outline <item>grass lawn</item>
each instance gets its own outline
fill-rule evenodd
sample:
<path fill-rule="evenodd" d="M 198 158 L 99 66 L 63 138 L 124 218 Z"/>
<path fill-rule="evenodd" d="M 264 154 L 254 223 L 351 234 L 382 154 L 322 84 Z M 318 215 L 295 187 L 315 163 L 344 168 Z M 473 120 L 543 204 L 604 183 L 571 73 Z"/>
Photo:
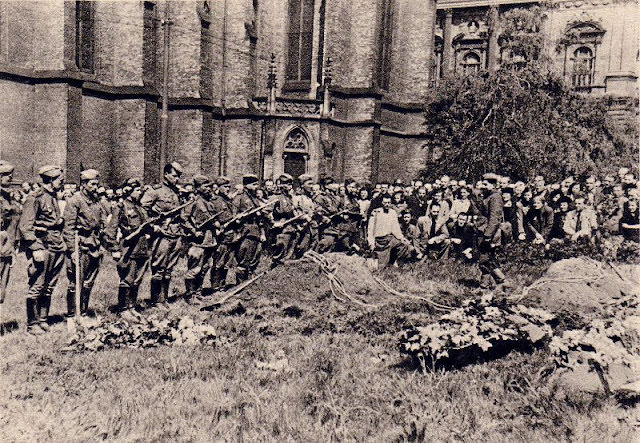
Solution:
<path fill-rule="evenodd" d="M 0 339 L 2 382 L 0 386 L 0 441 L 120 440 L 125 441 L 326 441 L 330 440 L 403 441 L 544 441 L 555 440 L 604 441 L 632 441 L 636 435 L 632 415 L 636 412 L 601 396 L 568 391 L 556 385 L 537 382 L 536 374 L 547 362 L 546 352 L 512 353 L 503 359 L 423 375 L 397 351 L 398 333 L 404 325 L 425 323 L 436 315 L 421 301 L 393 299 L 367 287 L 348 269 L 341 275 L 360 299 L 371 301 L 370 306 L 339 302 L 330 292 L 325 278 L 312 263 L 295 263 L 273 270 L 253 286 L 216 309 L 204 311 L 179 301 L 171 305 L 171 312 L 154 310 L 164 315 L 189 317 L 212 324 L 220 337 L 215 346 L 167 346 L 144 349 L 112 349 L 91 353 L 62 352 L 70 338 L 63 321 L 65 277 L 60 282 L 51 307 L 55 322 L 49 334 L 35 338 L 25 333 L 26 262 L 22 256 L 14 266 L 2 320 L 15 328 Z M 456 305 L 473 289 L 468 287 L 476 272 L 470 267 L 430 263 L 426 268 L 391 269 L 381 273 L 386 281 L 401 290 L 430 292 L 441 303 Z M 107 308 L 116 302 L 117 278 L 113 262 L 106 258 L 90 303 L 101 316 L 114 316 Z M 520 285 L 532 279 L 531 274 L 515 278 Z M 145 282 L 140 294 L 146 299 L 149 282 Z"/>

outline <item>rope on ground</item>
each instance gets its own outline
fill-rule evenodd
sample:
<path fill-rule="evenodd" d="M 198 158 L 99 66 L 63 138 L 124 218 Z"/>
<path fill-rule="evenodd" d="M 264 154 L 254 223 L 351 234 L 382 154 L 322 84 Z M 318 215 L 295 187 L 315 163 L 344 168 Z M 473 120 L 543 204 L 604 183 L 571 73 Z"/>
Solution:
<path fill-rule="evenodd" d="M 329 280 L 329 286 L 333 296 L 338 300 L 344 303 L 346 298 L 351 302 L 358 305 L 369 308 L 376 308 L 380 306 L 361 301 L 348 293 L 342 280 L 336 274 L 336 266 L 331 266 L 331 265 L 327 258 L 314 251 L 310 250 L 303 254 L 305 258 L 319 265 L 321 270 Z"/>
<path fill-rule="evenodd" d="M 404 293 L 396 290 L 390 286 L 380 278 L 376 276 L 373 276 L 373 279 L 385 290 L 393 295 L 401 297 L 409 298 L 425 302 L 433 307 L 438 310 L 443 311 L 447 311 L 455 309 L 454 307 L 446 305 L 441 304 L 433 301 L 427 298 L 411 294 Z"/>

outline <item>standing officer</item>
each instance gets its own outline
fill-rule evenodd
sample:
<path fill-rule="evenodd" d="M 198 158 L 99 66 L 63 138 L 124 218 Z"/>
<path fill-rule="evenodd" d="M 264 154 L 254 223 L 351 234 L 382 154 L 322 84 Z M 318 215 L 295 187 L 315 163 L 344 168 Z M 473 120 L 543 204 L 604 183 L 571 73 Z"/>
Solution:
<path fill-rule="evenodd" d="M 64 264 L 64 254 L 66 247 L 62 234 L 64 222 L 57 198 L 57 193 L 63 189 L 64 183 L 62 168 L 51 165 L 41 167 L 38 172 L 42 181 L 42 185 L 39 190 L 29 194 L 23 205 L 23 210 L 19 223 L 19 229 L 22 240 L 21 246 L 25 251 L 28 262 L 27 270 L 29 287 L 26 302 L 28 331 L 33 334 L 40 334 L 48 329 L 47 320 L 51 302 L 51 296 L 59 277 L 60 272 Z"/>
<path fill-rule="evenodd" d="M 195 199 L 185 211 L 185 226 L 190 244 L 187 254 L 187 271 L 184 278 L 185 288 L 185 301 L 190 302 L 193 297 L 201 295 L 201 290 L 204 278 L 211 266 L 212 255 L 217 244 L 213 229 L 215 220 L 211 217 L 216 216 L 216 209 L 211 201 L 212 191 L 210 179 L 203 175 L 197 175 L 193 178 L 195 195 Z"/>
<path fill-rule="evenodd" d="M 147 220 L 147 214 L 140 204 L 142 189 L 140 181 L 134 178 L 127 180 L 122 189 L 123 200 L 116 205 L 105 232 L 105 236 L 109 243 L 113 258 L 117 261 L 117 271 L 120 279 L 118 293 L 118 310 L 123 314 L 136 307 L 139 287 L 149 264 L 149 254 L 148 239 L 145 232 L 139 232 L 139 228 Z M 117 241 L 120 232 L 121 240 Z"/>
<path fill-rule="evenodd" d="M 486 223 L 482 231 L 482 237 L 478 246 L 479 256 L 479 266 L 481 273 L 481 288 L 487 288 L 493 287 L 493 280 L 498 284 L 504 283 L 505 277 L 498 265 L 493 244 L 493 240 L 503 220 L 503 202 L 500 190 L 497 187 L 498 176 L 492 173 L 488 173 L 483 176 L 485 183 L 484 189 L 486 194 L 483 203 L 483 215 L 486 219 Z"/>
<path fill-rule="evenodd" d="M 14 165 L 4 161 L 0 161 L 0 305 L 4 302 L 7 287 L 9 279 L 9 275 L 16 249 L 16 240 L 17 228 L 20 215 L 20 204 L 9 189 L 14 169 Z"/>
<path fill-rule="evenodd" d="M 237 222 L 241 225 L 240 234 L 240 239 L 236 247 L 235 253 L 237 265 L 236 272 L 236 278 L 238 283 L 248 279 L 250 274 L 256 269 L 259 263 L 262 248 L 261 243 L 266 240 L 264 229 L 262 225 L 262 215 L 257 213 L 245 217 Z M 252 174 L 243 176 L 243 192 L 239 194 L 234 198 L 233 202 L 238 214 L 257 208 L 262 204 L 255 194 L 258 188 L 258 177 Z"/>
<path fill-rule="evenodd" d="M 158 303 L 165 303 L 168 297 L 172 271 L 179 259 L 181 250 L 182 220 L 179 213 L 167 217 L 162 214 L 177 208 L 181 204 L 178 186 L 178 182 L 183 172 L 182 166 L 177 161 L 165 165 L 163 172 L 163 180 L 162 184 L 154 186 L 142 195 L 141 204 L 149 216 L 156 219 L 153 228 L 151 258 L 151 263 L 150 301 L 152 306 Z"/>
<path fill-rule="evenodd" d="M 75 301 L 76 288 L 74 284 L 76 276 L 76 266 L 79 266 L 81 287 L 79 311 L 82 316 L 86 316 L 88 312 L 90 294 L 98 274 L 102 259 L 101 247 L 103 242 L 104 230 L 110 214 L 106 208 L 100 201 L 98 192 L 99 186 L 99 172 L 94 169 L 88 169 L 81 172 L 81 179 L 80 190 L 70 197 L 67 201 L 63 215 L 65 223 L 63 234 L 64 240 L 67 246 L 67 275 L 69 282 L 67 293 L 67 312 L 68 318 L 74 316 L 77 308 Z"/>
<path fill-rule="evenodd" d="M 226 285 L 226 281 L 228 270 L 234 266 L 234 257 L 233 244 L 235 237 L 235 233 L 231 228 L 220 231 L 217 237 L 218 246 L 213 259 L 213 268 L 211 272 L 211 289 L 216 290 L 222 288 Z M 227 177 L 221 176 L 216 179 L 216 183 L 218 191 L 212 198 L 211 202 L 214 213 L 218 214 L 214 222 L 214 226 L 219 229 L 233 218 L 235 214 L 235 207 L 230 196 L 231 186 L 230 180 Z"/>

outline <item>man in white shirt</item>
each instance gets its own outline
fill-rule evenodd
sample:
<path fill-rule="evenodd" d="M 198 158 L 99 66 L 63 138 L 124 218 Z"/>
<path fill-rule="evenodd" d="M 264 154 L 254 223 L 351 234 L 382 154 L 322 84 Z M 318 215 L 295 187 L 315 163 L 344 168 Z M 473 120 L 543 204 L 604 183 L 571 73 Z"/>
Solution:
<path fill-rule="evenodd" d="M 398 219 L 398 215 L 391 207 L 391 196 L 385 195 L 382 200 L 382 207 L 373 210 L 369 221 L 367 232 L 367 238 L 369 246 L 375 251 L 378 262 L 378 267 L 383 268 L 403 259 L 408 258 L 410 254 L 409 247 L 409 242 L 403 235 Z"/>

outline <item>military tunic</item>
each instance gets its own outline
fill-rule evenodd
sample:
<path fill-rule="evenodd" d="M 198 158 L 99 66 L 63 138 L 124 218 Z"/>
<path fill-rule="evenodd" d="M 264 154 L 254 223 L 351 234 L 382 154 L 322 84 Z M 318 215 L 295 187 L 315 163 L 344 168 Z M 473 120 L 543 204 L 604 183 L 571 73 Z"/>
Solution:
<path fill-rule="evenodd" d="M 211 272 L 211 284 L 212 288 L 219 288 L 225 286 L 228 270 L 235 266 L 235 259 L 233 245 L 235 237 L 235 233 L 233 229 L 228 229 L 218 234 L 217 238 L 218 246 L 215 251 L 213 259 L 213 268 Z M 231 220 L 235 214 L 235 207 L 232 200 L 228 196 L 221 194 L 213 196 L 211 202 L 214 213 L 218 213 L 217 220 L 220 225 L 223 225 Z"/>
<path fill-rule="evenodd" d="M 71 255 L 74 250 L 78 255 L 80 281 L 82 286 L 80 297 L 80 314 L 87 314 L 88 310 L 90 294 L 100 269 L 103 254 L 101 248 L 103 244 L 104 232 L 110 214 L 102 203 L 88 194 L 85 190 L 81 190 L 69 198 L 65 206 L 64 215 L 65 224 L 63 232 L 63 236 L 67 250 L 67 276 L 70 283 L 67 292 L 67 314 L 72 317 L 75 313 L 75 294 L 76 262 Z M 77 233 L 79 251 L 75 251 L 75 237 Z"/>
<path fill-rule="evenodd" d="M 172 272 L 179 259 L 181 251 L 181 236 L 183 235 L 181 214 L 176 214 L 159 220 L 154 226 L 154 232 L 152 236 L 150 265 L 151 269 L 151 303 L 164 302 L 168 295 Z M 157 217 L 166 212 L 176 208 L 181 204 L 180 197 L 177 190 L 165 182 L 150 189 L 141 197 L 141 204 L 151 218 Z"/>
<path fill-rule="evenodd" d="M 40 318 L 45 317 L 50 306 L 51 295 L 56 285 L 64 263 L 64 254 L 66 247 L 62 233 L 64 224 L 58 200 L 54 194 L 43 188 L 33 193 L 29 194 L 23 205 L 23 209 L 19 224 L 19 230 L 21 238 L 21 248 L 25 251 L 28 261 L 27 271 L 29 287 L 27 295 L 28 300 L 37 300 Z"/>
<path fill-rule="evenodd" d="M 111 252 L 119 251 L 121 255 L 117 263 L 117 270 L 120 280 L 119 286 L 133 291 L 126 303 L 130 309 L 137 299 L 137 292 L 149 264 L 149 241 L 144 232 L 127 241 L 126 238 L 140 227 L 147 219 L 146 211 L 141 207 L 139 203 L 127 198 L 116 205 L 113 210 L 112 216 L 107 225 L 105 235 L 110 244 Z M 119 231 L 121 239 L 117 241 Z"/>
<path fill-rule="evenodd" d="M 15 197 L 6 189 L 0 188 L 0 303 L 4 302 L 7 287 L 9 279 L 9 275 L 16 249 L 16 245 L 17 231 L 21 208 L 19 203 Z"/>

